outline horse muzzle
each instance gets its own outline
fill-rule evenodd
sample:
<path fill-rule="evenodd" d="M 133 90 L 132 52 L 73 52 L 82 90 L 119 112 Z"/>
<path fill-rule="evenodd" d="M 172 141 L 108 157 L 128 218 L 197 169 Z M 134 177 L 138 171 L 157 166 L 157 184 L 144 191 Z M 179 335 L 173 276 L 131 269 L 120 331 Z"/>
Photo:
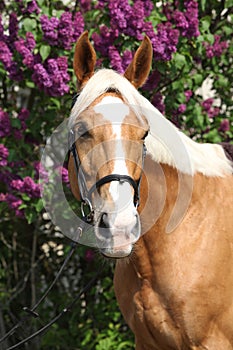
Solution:
<path fill-rule="evenodd" d="M 140 223 L 139 214 L 134 207 L 130 214 L 127 210 L 120 213 L 115 214 L 103 212 L 100 216 L 98 221 L 95 226 L 95 234 L 97 242 L 97 245 L 100 251 L 104 256 L 112 258 L 122 258 L 126 257 L 130 255 L 132 251 L 134 243 L 139 239 L 141 231 L 141 227 Z"/>

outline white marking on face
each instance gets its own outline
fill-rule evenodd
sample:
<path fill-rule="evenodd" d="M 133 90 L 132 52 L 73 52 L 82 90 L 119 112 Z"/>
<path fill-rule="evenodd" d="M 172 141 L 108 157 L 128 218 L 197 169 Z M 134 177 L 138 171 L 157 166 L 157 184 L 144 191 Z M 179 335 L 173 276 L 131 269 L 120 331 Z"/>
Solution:
<path fill-rule="evenodd" d="M 116 148 L 115 153 L 116 157 L 114 165 L 113 174 L 128 175 L 128 171 L 125 160 L 125 156 L 122 141 L 122 134 L 121 130 L 123 121 L 130 111 L 129 108 L 120 98 L 112 96 L 106 96 L 94 107 L 95 113 L 101 113 L 106 120 L 111 122 L 113 132 L 115 136 L 116 144 Z M 114 202 L 118 201 L 120 197 L 128 198 L 131 193 L 131 189 L 128 183 L 119 184 L 119 182 L 112 181 L 110 185 L 110 193 Z M 123 203 L 121 203 L 121 209 Z"/>

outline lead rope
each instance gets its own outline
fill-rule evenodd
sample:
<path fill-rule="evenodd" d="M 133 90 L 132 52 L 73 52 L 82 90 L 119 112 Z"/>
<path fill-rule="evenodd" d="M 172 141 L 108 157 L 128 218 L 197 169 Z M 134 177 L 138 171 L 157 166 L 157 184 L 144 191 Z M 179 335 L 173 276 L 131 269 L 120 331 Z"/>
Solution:
<path fill-rule="evenodd" d="M 80 298 L 82 294 L 88 291 L 92 286 L 104 268 L 104 263 L 100 267 L 95 275 L 70 303 L 57 315 L 48 323 L 44 326 L 32 334 L 28 337 L 14 345 L 5 350 L 10 350 L 15 349 L 20 346 L 33 339 L 43 333 L 48 329 L 64 315 L 68 312 L 70 312 L 73 307 Z M 35 311 L 49 293 L 57 281 L 64 269 L 74 252 L 77 246 L 77 243 L 72 242 L 70 250 L 66 258 L 56 276 L 54 280 L 43 296 L 39 300 L 32 308 L 24 307 L 23 310 L 29 314 L 22 319 L 7 333 L 0 339 L 0 343 L 1 343 L 10 337 L 20 327 L 32 316 L 38 319 L 39 315 Z"/>

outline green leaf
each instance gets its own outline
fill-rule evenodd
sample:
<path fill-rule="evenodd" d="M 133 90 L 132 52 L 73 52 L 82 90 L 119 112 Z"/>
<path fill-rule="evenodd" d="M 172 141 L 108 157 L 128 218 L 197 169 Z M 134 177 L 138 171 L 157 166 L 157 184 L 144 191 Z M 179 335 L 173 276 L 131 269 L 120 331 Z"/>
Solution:
<path fill-rule="evenodd" d="M 206 4 L 206 0 L 201 0 L 201 8 L 203 12 L 205 9 Z"/>
<path fill-rule="evenodd" d="M 15 118 L 11 120 L 11 124 L 13 128 L 21 129 L 21 123 L 19 119 Z"/>
<path fill-rule="evenodd" d="M 51 51 L 51 47 L 48 45 L 43 45 L 41 46 L 39 51 L 41 56 L 44 62 L 46 60 L 49 55 Z"/>
<path fill-rule="evenodd" d="M 184 67 L 186 64 L 186 57 L 183 55 L 177 52 L 176 52 L 173 57 L 174 57 L 174 61 L 175 61 L 176 68 L 180 69 Z"/>
<path fill-rule="evenodd" d="M 26 32 L 32 32 L 34 28 L 35 29 L 37 27 L 37 23 L 35 19 L 29 18 L 25 18 L 23 21 L 23 26 Z"/>
<path fill-rule="evenodd" d="M 34 212 L 29 208 L 27 208 L 25 212 L 25 216 L 28 222 L 28 224 L 30 224 L 35 221 L 37 216 L 36 216 L 35 212 Z"/>
<path fill-rule="evenodd" d="M 38 213 L 41 212 L 41 211 L 43 208 L 44 207 L 43 200 L 40 198 L 36 204 L 35 206 L 36 210 Z"/>
<path fill-rule="evenodd" d="M 208 31 L 211 23 L 211 18 L 210 16 L 207 16 L 203 17 L 200 21 L 200 25 L 203 31 Z"/>

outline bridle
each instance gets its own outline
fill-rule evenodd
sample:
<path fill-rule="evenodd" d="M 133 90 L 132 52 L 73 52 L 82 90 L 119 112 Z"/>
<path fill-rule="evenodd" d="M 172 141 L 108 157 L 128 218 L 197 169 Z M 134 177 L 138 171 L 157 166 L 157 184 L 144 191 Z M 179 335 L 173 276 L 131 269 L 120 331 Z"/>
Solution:
<path fill-rule="evenodd" d="M 110 174 L 105 176 L 98 180 L 92 185 L 90 189 L 87 188 L 87 183 L 84 171 L 83 170 L 78 152 L 76 146 L 75 131 L 71 128 L 69 132 L 69 146 L 70 154 L 74 160 L 75 168 L 81 199 L 81 210 L 82 218 L 85 222 L 89 223 L 93 223 L 93 220 L 95 208 L 92 204 L 92 194 L 97 190 L 104 185 L 113 181 L 117 181 L 120 183 L 128 182 L 132 186 L 134 190 L 134 205 L 137 209 L 140 203 L 140 187 L 142 175 L 143 174 L 144 162 L 146 154 L 146 147 L 144 143 L 142 149 L 142 160 L 141 173 L 139 178 L 136 182 L 131 176 L 119 174 Z"/>

